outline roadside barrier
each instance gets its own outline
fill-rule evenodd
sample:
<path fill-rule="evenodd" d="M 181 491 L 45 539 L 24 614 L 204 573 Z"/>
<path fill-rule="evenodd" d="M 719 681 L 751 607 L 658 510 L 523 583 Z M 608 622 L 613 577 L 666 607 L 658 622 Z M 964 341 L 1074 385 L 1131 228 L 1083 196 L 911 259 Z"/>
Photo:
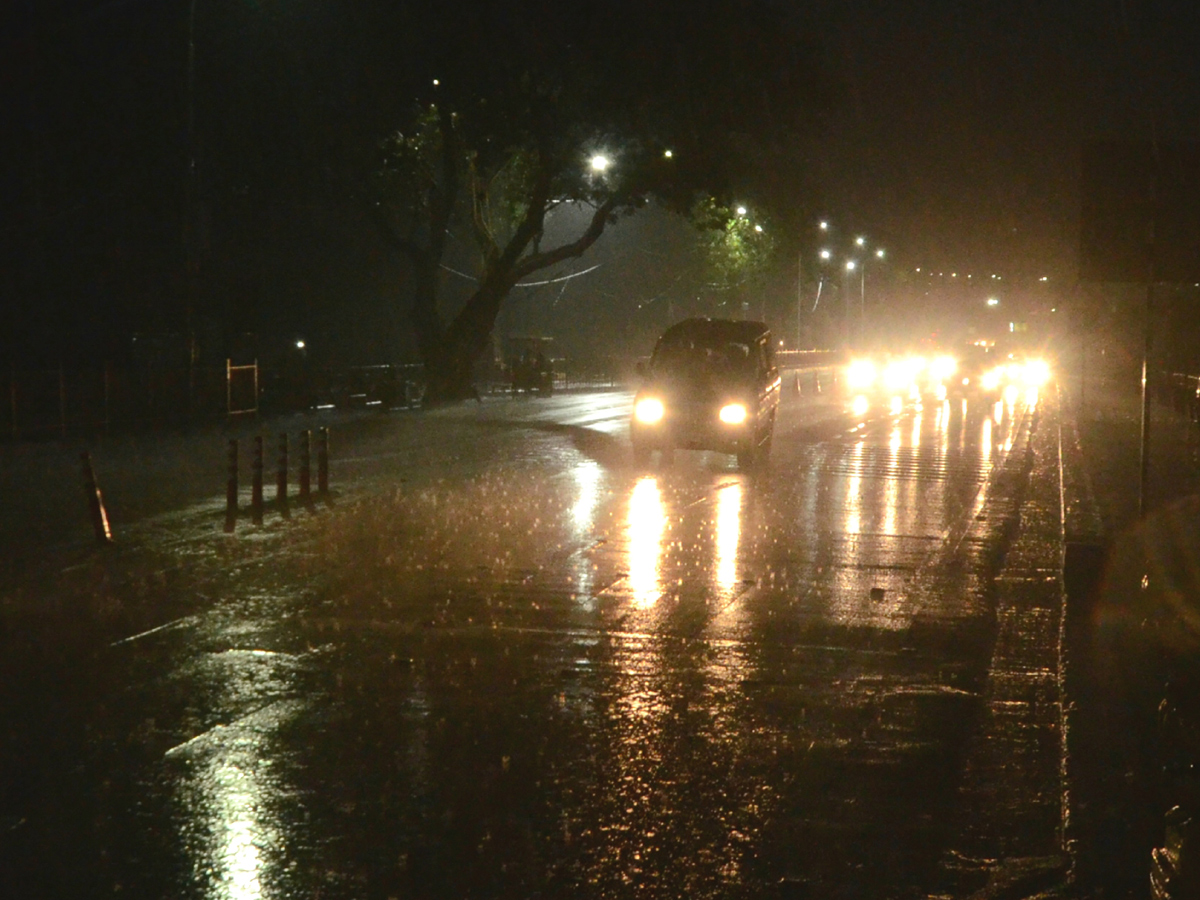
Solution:
<path fill-rule="evenodd" d="M 253 525 L 263 525 L 267 505 L 264 495 L 265 451 L 265 437 L 255 435 L 251 465 L 251 495 L 250 512 Z M 239 441 L 231 438 L 228 442 L 227 461 L 226 501 L 224 528 L 226 533 L 234 533 L 239 515 Z M 295 499 L 309 509 L 314 509 L 314 493 L 312 489 L 312 431 L 304 430 L 299 433 L 297 477 L 298 491 Z M 281 432 L 278 436 L 278 452 L 276 468 L 274 507 L 285 520 L 291 518 L 289 494 L 289 435 Z M 317 479 L 316 494 L 328 505 L 333 505 L 329 487 L 329 429 L 323 427 L 318 430 L 316 443 Z"/>
<path fill-rule="evenodd" d="M 300 438 L 299 487 L 299 500 L 306 505 L 311 505 L 310 483 L 311 475 L 310 467 L 311 447 L 311 431 L 306 430 L 301 432 Z"/>
<path fill-rule="evenodd" d="M 89 512 L 97 542 L 106 545 L 112 543 L 112 534 L 100 489 L 97 484 L 89 453 L 85 451 L 81 455 L 83 474 L 84 489 L 89 508 Z"/>
<path fill-rule="evenodd" d="M 227 458 L 227 476 L 226 513 L 224 529 L 225 533 L 232 533 L 235 529 L 238 507 L 238 439 L 230 439 L 228 443 Z"/>
<path fill-rule="evenodd" d="M 290 517 L 287 493 L 288 475 L 288 436 L 285 432 L 279 434 L 279 445 L 277 465 L 276 490 L 276 502 L 280 512 L 285 519 Z"/>

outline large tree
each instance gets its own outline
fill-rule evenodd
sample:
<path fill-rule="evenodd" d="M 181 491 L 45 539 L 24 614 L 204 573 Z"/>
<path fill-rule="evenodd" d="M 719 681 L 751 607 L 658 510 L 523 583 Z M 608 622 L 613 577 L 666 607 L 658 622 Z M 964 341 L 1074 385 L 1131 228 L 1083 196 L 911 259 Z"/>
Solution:
<path fill-rule="evenodd" d="M 472 5 L 470 20 L 460 20 L 441 3 L 410 6 L 412 22 L 421 24 L 405 51 L 405 71 L 419 86 L 402 126 L 382 142 L 383 158 L 371 195 L 372 210 L 382 234 L 406 259 L 412 276 L 410 317 L 426 368 L 429 401 L 441 402 L 470 396 L 472 366 L 488 346 L 496 318 L 509 291 L 524 277 L 585 252 L 613 221 L 653 201 L 695 216 L 699 225 L 740 238 L 753 253 L 756 232 L 732 224 L 738 203 L 752 205 L 756 223 L 787 215 L 788 185 L 796 184 L 797 132 L 814 105 L 811 54 L 789 29 L 777 6 L 760 0 L 719 0 L 650 3 L 627 0 L 580 4 L 534 0 L 488 0 Z M 450 231 L 470 232 L 479 257 L 477 286 L 462 306 L 447 312 L 437 291 Z M 574 235 L 547 237 L 547 217 L 565 203 L 587 210 L 584 223 Z"/>

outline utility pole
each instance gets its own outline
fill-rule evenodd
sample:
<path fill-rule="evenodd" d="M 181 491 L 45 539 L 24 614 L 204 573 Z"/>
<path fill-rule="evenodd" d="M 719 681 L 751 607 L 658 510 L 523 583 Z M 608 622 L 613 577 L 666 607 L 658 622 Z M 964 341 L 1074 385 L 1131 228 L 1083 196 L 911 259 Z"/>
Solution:
<path fill-rule="evenodd" d="M 798 266 L 796 320 L 796 350 L 802 349 L 803 324 L 803 247 L 798 252 Z"/>

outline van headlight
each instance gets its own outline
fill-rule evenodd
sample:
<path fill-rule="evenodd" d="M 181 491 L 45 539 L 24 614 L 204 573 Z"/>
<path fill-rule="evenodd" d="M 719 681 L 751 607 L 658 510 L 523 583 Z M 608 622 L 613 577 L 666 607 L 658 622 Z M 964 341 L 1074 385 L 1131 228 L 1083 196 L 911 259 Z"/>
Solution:
<path fill-rule="evenodd" d="M 730 403 L 722 407 L 719 412 L 719 418 L 721 422 L 730 425 L 738 425 L 744 423 L 747 417 L 747 410 L 744 404 L 738 403 Z"/>
<path fill-rule="evenodd" d="M 646 397 L 638 400 L 635 405 L 634 412 L 634 419 L 643 424 L 655 424 L 663 419 L 665 408 L 661 400 L 653 397 Z"/>

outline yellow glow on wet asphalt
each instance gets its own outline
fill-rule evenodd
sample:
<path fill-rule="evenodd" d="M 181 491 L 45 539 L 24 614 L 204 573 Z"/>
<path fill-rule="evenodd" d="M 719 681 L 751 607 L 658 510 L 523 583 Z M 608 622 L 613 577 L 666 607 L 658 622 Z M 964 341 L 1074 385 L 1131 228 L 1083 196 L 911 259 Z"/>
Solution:
<path fill-rule="evenodd" d="M 716 515 L 716 585 L 723 591 L 728 591 L 737 584 L 737 556 L 741 531 L 741 515 L 743 495 L 743 486 L 740 481 L 725 485 L 718 491 Z"/>
<path fill-rule="evenodd" d="M 861 523 L 862 501 L 861 495 L 862 477 L 865 443 L 861 440 L 856 443 L 852 459 L 850 476 L 847 480 L 845 534 L 859 534 L 861 530 Z"/>
<path fill-rule="evenodd" d="M 980 455 L 983 462 L 990 462 L 992 454 L 993 444 L 993 419 L 986 418 L 982 421 L 980 441 Z"/>
<path fill-rule="evenodd" d="M 600 465 L 593 460 L 587 459 L 575 466 L 573 473 L 578 491 L 576 501 L 571 510 L 573 522 L 577 533 L 582 534 L 589 532 L 593 528 L 595 513 L 600 495 L 600 487 L 603 471 Z"/>
<path fill-rule="evenodd" d="M 629 580 L 634 605 L 643 608 L 651 606 L 656 602 L 661 594 L 661 573 L 662 539 L 666 523 L 664 508 L 657 480 L 650 475 L 637 481 L 630 497 L 628 518 L 629 540 Z"/>

